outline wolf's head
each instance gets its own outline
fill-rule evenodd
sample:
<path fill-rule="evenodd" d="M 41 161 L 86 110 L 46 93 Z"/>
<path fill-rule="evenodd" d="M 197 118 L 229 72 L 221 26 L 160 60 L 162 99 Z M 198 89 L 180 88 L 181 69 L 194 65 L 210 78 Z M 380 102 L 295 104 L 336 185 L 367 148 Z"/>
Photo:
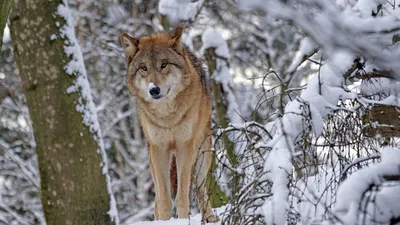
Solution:
<path fill-rule="evenodd" d="M 189 69 L 185 59 L 184 48 L 181 37 L 184 27 L 181 23 L 178 27 L 167 33 L 154 34 L 150 36 L 145 36 L 138 38 L 134 38 L 123 32 L 120 37 L 121 44 L 124 50 L 128 67 L 126 80 L 128 87 L 132 94 L 149 102 L 157 102 L 163 99 L 165 100 L 172 99 L 189 85 L 191 81 L 189 74 Z"/>

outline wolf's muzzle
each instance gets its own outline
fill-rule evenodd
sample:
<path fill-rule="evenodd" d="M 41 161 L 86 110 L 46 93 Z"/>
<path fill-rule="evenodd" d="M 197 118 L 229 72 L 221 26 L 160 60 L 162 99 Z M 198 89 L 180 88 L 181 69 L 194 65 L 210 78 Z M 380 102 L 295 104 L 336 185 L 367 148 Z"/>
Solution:
<path fill-rule="evenodd" d="M 149 93 L 152 97 L 154 99 L 159 99 L 161 97 L 160 94 L 161 90 L 160 92 L 160 88 L 154 85 L 149 91 Z"/>

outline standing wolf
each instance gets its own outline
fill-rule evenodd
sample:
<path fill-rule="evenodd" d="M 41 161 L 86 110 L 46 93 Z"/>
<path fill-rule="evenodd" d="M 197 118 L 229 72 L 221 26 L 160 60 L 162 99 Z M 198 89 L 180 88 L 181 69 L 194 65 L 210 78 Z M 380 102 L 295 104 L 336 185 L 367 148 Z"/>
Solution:
<path fill-rule="evenodd" d="M 154 216 L 156 220 L 166 220 L 172 217 L 172 202 L 170 192 L 175 198 L 178 218 L 187 218 L 190 210 L 189 195 L 192 175 L 195 180 L 198 203 L 204 221 L 212 222 L 217 221 L 217 217 L 213 214 L 206 190 L 205 181 L 212 161 L 211 144 L 211 101 L 210 90 L 206 80 L 205 73 L 198 59 L 184 45 L 181 37 L 183 30 L 183 24 L 181 24 L 168 33 L 155 34 L 138 38 L 134 38 L 125 33 L 121 34 L 120 38 L 121 44 L 124 50 L 128 67 L 126 79 L 128 88 L 133 95 L 137 97 L 137 105 L 140 119 L 149 148 L 149 162 L 156 191 Z"/>

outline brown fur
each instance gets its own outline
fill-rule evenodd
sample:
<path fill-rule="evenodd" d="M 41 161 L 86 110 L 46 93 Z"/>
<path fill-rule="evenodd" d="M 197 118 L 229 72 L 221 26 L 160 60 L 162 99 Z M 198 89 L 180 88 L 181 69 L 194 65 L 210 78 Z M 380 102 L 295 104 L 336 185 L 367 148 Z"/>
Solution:
<path fill-rule="evenodd" d="M 132 94 L 137 97 L 137 105 L 140 119 L 149 148 L 149 157 L 151 172 L 155 185 L 156 195 L 154 215 L 156 220 L 166 220 L 171 218 L 172 212 L 172 201 L 169 193 L 176 194 L 175 199 L 178 217 L 187 218 L 190 210 L 189 197 L 191 177 L 195 176 L 197 197 L 203 219 L 212 222 L 218 218 L 213 214 L 205 186 L 205 180 L 211 164 L 212 155 L 210 151 L 211 145 L 211 103 L 210 90 L 205 78 L 205 73 L 196 57 L 183 45 L 181 37 L 184 26 L 180 25 L 169 33 L 154 34 L 150 36 L 145 36 L 138 39 L 131 37 L 125 33 L 121 33 L 121 43 L 124 49 L 128 65 L 127 78 L 127 85 Z M 151 82 L 161 88 L 161 99 L 152 99 L 148 92 Z"/>

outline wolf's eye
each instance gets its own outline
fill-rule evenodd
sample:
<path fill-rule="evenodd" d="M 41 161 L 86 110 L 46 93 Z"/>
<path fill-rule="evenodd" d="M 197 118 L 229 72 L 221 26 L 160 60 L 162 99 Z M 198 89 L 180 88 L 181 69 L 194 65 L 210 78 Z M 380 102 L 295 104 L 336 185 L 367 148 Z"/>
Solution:
<path fill-rule="evenodd" d="M 147 71 L 147 67 L 146 66 L 141 66 L 140 69 L 144 70 L 142 71 Z"/>
<path fill-rule="evenodd" d="M 161 69 L 165 68 L 167 65 L 167 63 L 162 63 L 161 65 Z"/>

